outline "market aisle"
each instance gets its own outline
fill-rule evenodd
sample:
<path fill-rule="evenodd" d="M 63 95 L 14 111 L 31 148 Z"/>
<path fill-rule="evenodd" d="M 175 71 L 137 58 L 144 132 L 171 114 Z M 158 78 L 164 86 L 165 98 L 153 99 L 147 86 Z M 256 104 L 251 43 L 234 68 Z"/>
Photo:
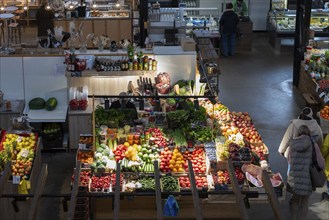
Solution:
<path fill-rule="evenodd" d="M 286 47 L 282 49 L 280 53 L 274 53 L 267 41 L 267 33 L 254 33 L 253 48 L 252 52 L 237 53 L 236 56 L 222 59 L 220 67 L 222 74 L 220 78 L 220 100 L 233 111 L 246 111 L 250 113 L 259 132 L 262 136 L 270 151 L 270 162 L 273 172 L 279 172 L 285 177 L 287 162 L 277 152 L 281 139 L 290 120 L 298 115 L 304 103 L 298 91 L 292 88 L 292 70 L 293 54 L 292 47 Z M 59 152 L 57 153 L 43 153 L 43 161 L 49 164 L 49 175 L 47 181 L 47 185 L 46 192 L 57 193 L 69 193 L 70 189 L 69 183 L 72 174 L 75 161 L 75 153 L 68 153 Z M 66 214 L 63 209 L 60 199 L 42 199 L 42 205 L 39 210 L 38 219 L 66 219 Z M 321 189 L 317 192 L 313 193 L 310 204 L 310 211 L 308 215 L 308 219 L 329 219 L 329 202 L 320 200 Z M 272 210 L 268 204 L 251 202 L 251 207 L 248 211 L 250 219 L 256 220 L 275 219 Z M 287 201 L 283 201 L 282 206 L 285 215 L 289 220 L 289 206 Z"/>
<path fill-rule="evenodd" d="M 283 47 L 280 52 L 275 52 L 268 43 L 267 38 L 267 33 L 254 33 L 253 48 L 251 52 L 238 53 L 233 57 L 224 58 L 220 60 L 220 67 L 222 74 L 220 77 L 220 92 L 219 97 L 223 104 L 227 105 L 231 111 L 238 111 L 247 112 L 251 115 L 255 125 L 262 137 L 270 152 L 269 160 L 273 173 L 280 172 L 285 180 L 286 179 L 287 165 L 286 159 L 281 156 L 277 151 L 279 145 L 286 129 L 291 119 L 296 118 L 305 104 L 299 92 L 292 85 L 293 59 L 293 47 L 289 46 Z M 321 193 L 326 189 L 323 188 L 312 194 L 308 216 L 308 219 L 329 219 L 329 202 L 325 201 L 321 201 Z M 274 219 L 273 212 L 268 204 L 251 204 L 251 209 L 248 210 L 252 220 Z M 285 217 L 290 218 L 288 200 L 281 202 Z"/>

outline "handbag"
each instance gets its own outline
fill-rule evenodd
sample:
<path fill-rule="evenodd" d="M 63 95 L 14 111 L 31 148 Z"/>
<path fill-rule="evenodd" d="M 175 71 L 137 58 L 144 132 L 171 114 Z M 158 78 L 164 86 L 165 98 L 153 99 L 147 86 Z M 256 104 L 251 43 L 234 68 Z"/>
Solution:
<path fill-rule="evenodd" d="M 317 159 L 316 153 L 313 141 L 311 139 L 312 145 L 312 162 L 309 169 L 310 169 L 310 176 L 313 188 L 314 187 L 323 187 L 326 181 L 326 176 L 324 170 L 320 168 L 318 164 Z"/>

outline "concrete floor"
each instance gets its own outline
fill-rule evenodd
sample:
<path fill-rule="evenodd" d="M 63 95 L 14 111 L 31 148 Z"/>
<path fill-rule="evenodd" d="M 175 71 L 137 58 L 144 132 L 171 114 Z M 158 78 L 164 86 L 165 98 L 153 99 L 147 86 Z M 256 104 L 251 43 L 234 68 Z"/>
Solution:
<path fill-rule="evenodd" d="M 277 153 L 277 149 L 290 120 L 296 117 L 305 104 L 299 92 L 292 86 L 293 56 L 293 50 L 292 46 L 286 46 L 282 47 L 281 51 L 274 51 L 269 45 L 266 33 L 254 33 L 253 46 L 252 51 L 248 52 L 239 52 L 233 57 L 224 58 L 220 60 L 220 67 L 222 74 L 220 77 L 220 99 L 222 103 L 226 105 L 233 111 L 249 112 L 259 132 L 264 140 L 270 151 L 269 161 L 273 172 L 280 172 L 285 179 L 286 173 L 287 162 L 282 156 Z M 75 164 L 75 153 L 56 152 L 42 153 L 42 158 L 44 163 L 48 163 L 49 171 L 45 193 L 70 193 L 70 180 Z M 66 214 L 63 210 L 60 199 L 50 198 L 42 198 L 42 204 L 39 210 L 38 219 L 43 220 L 62 219 L 66 219 Z M 312 195 L 309 207 L 309 211 L 307 219 L 329 219 L 329 201 L 321 201 L 321 194 L 326 188 L 316 190 Z M 248 210 L 249 218 L 254 220 L 275 219 L 269 204 L 259 202 L 255 203 L 251 202 L 251 206 Z M 285 218 L 290 220 L 289 208 L 288 201 L 289 197 L 281 203 Z M 33 33 L 23 32 L 33 38 Z"/>

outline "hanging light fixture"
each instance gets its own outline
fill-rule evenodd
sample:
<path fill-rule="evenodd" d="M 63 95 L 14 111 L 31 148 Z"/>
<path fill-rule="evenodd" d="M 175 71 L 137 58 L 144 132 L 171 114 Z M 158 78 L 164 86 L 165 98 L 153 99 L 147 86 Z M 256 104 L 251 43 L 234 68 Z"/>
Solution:
<path fill-rule="evenodd" d="M 115 5 L 118 9 L 120 7 L 120 3 L 119 0 L 117 0 Z"/>
<path fill-rule="evenodd" d="M 27 10 L 28 8 L 29 7 L 25 5 L 23 8 L 23 10 Z"/>
<path fill-rule="evenodd" d="M 3 12 L 5 8 L 4 7 L 3 5 L 2 7 L 1 5 L 0 10 Z"/>
<path fill-rule="evenodd" d="M 92 8 L 97 8 L 97 5 L 94 1 L 92 4 Z"/>
<path fill-rule="evenodd" d="M 50 4 L 48 2 L 45 8 L 46 10 L 50 10 L 51 8 Z"/>

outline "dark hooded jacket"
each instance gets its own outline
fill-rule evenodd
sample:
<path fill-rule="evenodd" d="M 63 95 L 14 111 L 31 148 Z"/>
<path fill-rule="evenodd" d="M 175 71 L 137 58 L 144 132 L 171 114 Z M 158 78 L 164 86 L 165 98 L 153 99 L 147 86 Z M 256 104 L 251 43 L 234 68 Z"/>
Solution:
<path fill-rule="evenodd" d="M 226 10 L 222 15 L 220 21 L 220 32 L 224 34 L 228 34 L 237 33 L 237 27 L 239 22 L 239 18 L 237 14 L 232 10 Z"/>
<path fill-rule="evenodd" d="M 306 196 L 312 194 L 312 185 L 309 172 L 309 168 L 312 161 L 312 145 L 311 138 L 306 135 L 302 135 L 293 139 L 290 144 L 290 150 L 288 160 L 289 158 L 290 168 L 287 180 L 288 183 L 292 188 L 294 194 Z"/>

